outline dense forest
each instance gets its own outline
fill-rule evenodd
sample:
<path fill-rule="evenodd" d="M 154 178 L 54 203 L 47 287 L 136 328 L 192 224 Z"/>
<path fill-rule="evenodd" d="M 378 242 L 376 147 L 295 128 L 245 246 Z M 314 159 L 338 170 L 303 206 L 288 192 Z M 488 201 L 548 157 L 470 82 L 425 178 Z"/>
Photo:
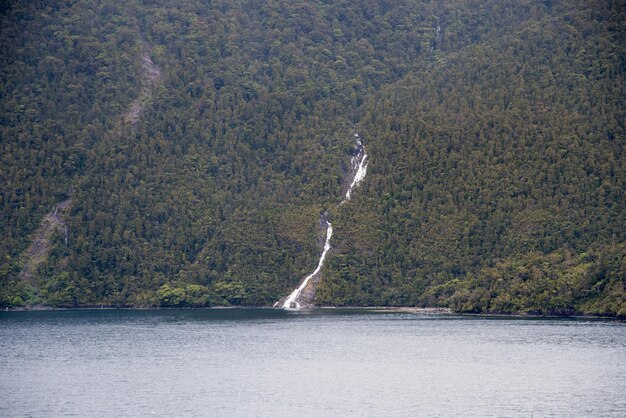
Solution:
<path fill-rule="evenodd" d="M 320 255 L 318 217 L 327 207 L 334 227 L 332 248 L 317 294 L 317 305 L 445 306 L 461 312 L 561 314 L 586 313 L 626 317 L 625 138 L 626 6 L 623 1 L 450 0 L 268 1 L 244 0 L 38 1 L 4 3 L 0 8 L 0 220 L 0 306 L 135 306 L 192 307 L 222 305 L 270 306 L 313 270 Z M 352 133 L 360 133 L 370 157 L 367 176 L 347 204 L 341 205 L 342 181 L 354 151 Z"/>

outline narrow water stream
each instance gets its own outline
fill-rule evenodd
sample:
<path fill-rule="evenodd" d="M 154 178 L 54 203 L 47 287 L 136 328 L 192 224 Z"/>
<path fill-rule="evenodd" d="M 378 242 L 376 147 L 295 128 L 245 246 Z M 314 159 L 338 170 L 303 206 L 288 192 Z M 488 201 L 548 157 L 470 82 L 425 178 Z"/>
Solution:
<path fill-rule="evenodd" d="M 316 277 L 320 272 L 324 264 L 328 252 L 331 248 L 330 243 L 333 231 L 332 225 L 328 219 L 328 213 L 324 212 L 321 216 L 321 221 L 326 224 L 326 238 L 323 251 L 318 262 L 316 269 L 302 281 L 298 288 L 297 288 L 285 298 L 283 298 L 275 303 L 273 307 L 278 307 L 288 309 L 299 309 L 310 306 L 311 303 L 304 304 L 301 299 L 304 291 L 307 287 L 312 279 Z M 368 159 L 363 143 L 358 133 L 354 133 L 354 138 L 356 142 L 355 149 L 356 153 L 351 159 L 351 164 L 346 183 L 348 185 L 343 199 L 339 205 L 342 205 L 351 198 L 351 193 L 356 187 L 366 176 Z"/>

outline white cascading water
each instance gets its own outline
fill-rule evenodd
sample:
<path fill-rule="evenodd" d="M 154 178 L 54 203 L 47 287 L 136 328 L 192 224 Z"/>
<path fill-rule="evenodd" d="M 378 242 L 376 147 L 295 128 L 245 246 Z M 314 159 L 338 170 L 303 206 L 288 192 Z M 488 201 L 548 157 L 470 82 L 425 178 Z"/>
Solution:
<path fill-rule="evenodd" d="M 285 299 L 283 303 L 278 302 L 273 306 L 288 309 L 301 309 L 301 305 L 299 299 L 303 291 L 307 286 L 310 280 L 320 272 L 324 264 L 327 254 L 331 247 L 330 242 L 333 230 L 332 225 L 327 218 L 327 212 L 322 217 L 327 224 L 326 237 L 324 249 L 314 272 L 307 276 L 297 288 Z M 361 139 L 358 133 L 354 133 L 357 153 L 351 160 L 351 172 L 354 173 L 352 180 L 340 205 L 343 205 L 346 201 L 350 200 L 351 193 L 354 189 L 365 177 L 367 169 L 367 156 Z"/>
<path fill-rule="evenodd" d="M 305 278 L 298 288 L 293 291 L 287 298 L 281 306 L 283 308 L 300 309 L 301 306 L 297 299 L 298 299 L 301 293 L 306 287 L 311 278 L 318 274 L 323 266 L 327 253 L 330 249 L 330 241 L 333 231 L 331 222 L 326 221 L 327 223 L 327 227 L 326 238 L 325 242 L 324 249 L 318 263 L 317 267 L 314 272 Z"/>
<path fill-rule="evenodd" d="M 358 133 L 354 134 L 357 144 L 358 154 L 351 158 L 351 163 L 353 171 L 356 169 L 356 172 L 352 181 L 347 191 L 344 199 L 341 204 L 345 203 L 346 201 L 350 199 L 352 190 L 364 179 L 366 174 L 367 168 L 367 155 L 365 152 L 363 144 Z"/>

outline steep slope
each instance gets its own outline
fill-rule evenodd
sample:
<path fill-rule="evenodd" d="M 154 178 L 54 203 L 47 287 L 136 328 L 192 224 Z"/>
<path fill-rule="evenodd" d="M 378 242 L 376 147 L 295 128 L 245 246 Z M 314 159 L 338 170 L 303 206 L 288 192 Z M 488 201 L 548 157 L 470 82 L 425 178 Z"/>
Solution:
<path fill-rule="evenodd" d="M 590 310 L 589 300 L 613 299 L 609 313 L 625 315 L 625 220 L 624 103 L 624 9 L 603 4 L 567 5 L 554 3 L 552 14 L 501 37 L 466 48 L 425 71 L 419 72 L 387 87 L 365 109 L 361 130 L 371 135 L 371 171 L 360 197 L 355 200 L 359 210 L 344 212 L 336 220 L 337 248 L 342 252 L 330 262 L 327 279 L 320 290 L 320 302 L 331 304 L 443 305 L 474 312 L 516 312 L 520 311 L 562 313 Z"/>
<path fill-rule="evenodd" d="M 17 296 L 29 303 L 45 300 L 44 277 L 50 279 L 53 269 L 62 270 L 67 269 L 66 256 L 59 256 L 54 244 L 56 235 L 44 227 L 38 231 L 41 225 L 52 224 L 46 221 L 51 207 L 70 198 L 70 192 L 84 173 L 91 150 L 120 120 L 121 113 L 135 95 L 139 69 L 134 66 L 132 22 L 117 9 L 113 2 L 77 1 L 63 5 L 46 2 L 14 2 L 2 8 L 0 28 L 0 184 L 0 217 L 0 235 L 0 300 L 11 301 Z M 50 238 L 52 244 L 50 266 L 46 261 L 46 244 Z M 64 222 L 71 223 L 70 214 L 63 213 Z M 33 276 L 31 280 L 23 281 L 24 275 Z M 67 245 L 72 245 L 71 236 Z M 44 251 L 33 251 L 36 247 Z"/>
<path fill-rule="evenodd" d="M 0 259 L 0 305 L 9 306 L 18 295 L 27 305 L 38 302 L 60 306 L 204 306 L 214 304 L 269 305 L 297 286 L 320 257 L 316 239 L 320 212 L 340 202 L 353 146 L 350 136 L 356 126 L 366 140 L 372 158 L 364 184 L 350 202 L 330 211 L 335 232 L 317 302 L 337 304 L 445 304 L 467 310 L 499 310 L 490 306 L 473 308 L 468 298 L 485 299 L 473 279 L 489 269 L 554 261 L 556 279 L 579 264 L 555 256 L 584 263 L 585 288 L 621 295 L 616 279 L 623 236 L 623 129 L 624 20 L 622 2 L 500 1 L 252 1 L 248 0 L 125 2 L 79 0 L 71 3 L 19 2 L 2 9 L 1 53 L 2 236 Z M 52 204 L 72 197 L 73 206 L 65 219 L 71 232 L 67 246 L 53 240 L 48 260 L 35 269 L 32 284 L 19 279 L 23 254 Z M 606 271 L 608 283 L 598 286 L 587 275 Z M 594 258 L 606 248 L 615 255 L 610 262 Z M 145 82 L 146 68 L 154 76 Z"/>

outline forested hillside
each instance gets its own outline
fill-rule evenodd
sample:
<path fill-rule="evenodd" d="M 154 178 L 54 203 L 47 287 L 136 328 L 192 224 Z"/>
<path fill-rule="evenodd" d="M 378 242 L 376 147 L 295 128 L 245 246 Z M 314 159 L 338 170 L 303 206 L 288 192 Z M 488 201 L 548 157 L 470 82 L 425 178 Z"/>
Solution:
<path fill-rule="evenodd" d="M 9 306 L 40 304 L 56 306 L 207 306 L 219 304 L 270 305 L 291 290 L 317 264 L 319 213 L 341 201 L 342 181 L 353 151 L 352 132 L 359 131 L 370 156 L 367 177 L 348 203 L 330 211 L 335 232 L 317 298 L 318 304 L 447 306 L 469 312 L 601 313 L 626 315 L 625 288 L 624 132 L 625 6 L 621 1 L 440 1 L 139 1 L 14 2 L 0 8 L 0 92 L 1 178 L 0 305 Z M 53 205 L 70 200 L 72 206 L 62 215 L 70 233 L 53 235 L 48 255 L 29 278 L 23 274 L 31 245 Z"/>
<path fill-rule="evenodd" d="M 386 87 L 363 108 L 362 128 L 370 137 L 371 168 L 366 189 L 354 200 L 359 209 L 341 212 L 335 244 L 341 253 L 331 261 L 322 300 L 327 303 L 383 305 L 440 304 L 471 312 L 514 312 L 519 311 L 564 313 L 578 311 L 624 312 L 626 265 L 624 193 L 626 189 L 624 151 L 624 55 L 623 18 L 606 10 L 573 10 L 567 6 L 561 15 L 546 15 L 531 24 L 447 56 L 431 68 L 410 75 Z"/>

